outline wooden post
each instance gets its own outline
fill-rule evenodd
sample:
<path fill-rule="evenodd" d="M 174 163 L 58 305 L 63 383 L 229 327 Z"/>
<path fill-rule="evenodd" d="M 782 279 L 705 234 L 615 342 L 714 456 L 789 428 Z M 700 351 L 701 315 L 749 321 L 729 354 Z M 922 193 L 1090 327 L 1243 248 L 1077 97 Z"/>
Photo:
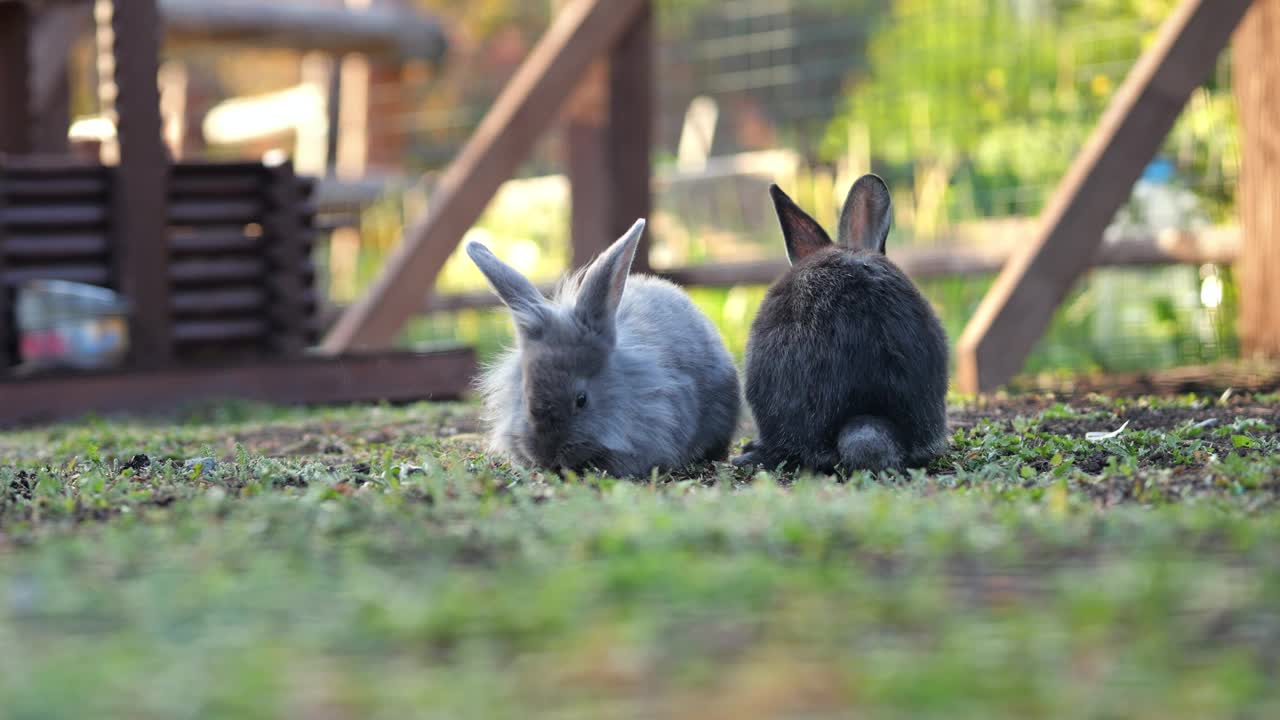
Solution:
<path fill-rule="evenodd" d="M 31 137 L 30 128 L 32 95 L 30 81 L 30 12 L 24 3 L 0 3 L 0 153 L 22 154 L 30 151 Z"/>
<path fill-rule="evenodd" d="M 161 25 L 156 0 L 136 0 L 117 4 L 111 17 L 115 66 L 117 129 L 120 159 L 113 185 L 112 230 L 116 285 L 131 302 L 130 340 L 134 364 L 154 368 L 168 363 L 172 354 L 172 311 L 170 299 L 167 191 L 169 164 L 162 136 L 158 81 L 158 60 Z"/>
<path fill-rule="evenodd" d="M 567 172 L 571 187 L 571 264 L 577 268 L 587 263 L 626 231 L 637 218 L 648 217 L 651 210 L 651 163 L 654 98 L 652 69 L 653 55 L 653 13 L 651 0 L 645 0 L 635 20 L 605 58 L 592 64 L 568 108 L 564 136 Z M 649 234 L 645 234 L 632 268 L 637 272 L 648 272 Z"/>
<path fill-rule="evenodd" d="M 1238 198 L 1238 208 L 1242 233 L 1240 262 L 1236 265 L 1240 286 L 1240 335 L 1245 355 L 1280 358 L 1280 55 L 1280 0 L 1256 0 L 1235 36 L 1233 51 L 1233 83 L 1239 110 L 1242 165 Z"/>
<path fill-rule="evenodd" d="M 301 184 L 291 163 L 285 162 L 268 168 L 270 208 L 264 222 L 270 267 L 268 280 L 270 312 L 272 330 L 269 340 L 273 354 L 278 356 L 295 357 L 301 355 L 307 346 L 308 316 L 306 305 L 306 285 L 303 274 L 308 262 L 303 234 L 306 229 L 302 225 L 302 206 L 304 201 Z"/>
<path fill-rule="evenodd" d="M 30 131 L 31 99 L 29 54 L 30 16 L 27 7 L 21 3 L 0 3 L 0 156 L 6 153 L 19 154 L 29 152 L 31 139 Z M 0 376 L 14 363 L 16 347 L 13 313 L 13 295 L 6 283 L 0 283 Z M 3 249 L 5 230 L 3 223 L 6 195 L 3 162 L 0 162 L 0 275 L 3 275 L 4 257 Z"/>
<path fill-rule="evenodd" d="M 31 70 L 32 118 L 31 140 L 33 152 L 44 154 L 63 154 L 69 151 L 67 133 L 70 123 L 71 91 L 70 87 L 69 56 L 77 40 L 92 28 L 93 19 L 91 3 L 43 3 L 33 17 Z"/>
<path fill-rule="evenodd" d="M 609 245 L 611 189 L 609 185 L 610 176 L 609 87 L 609 62 L 599 59 L 591 65 L 567 106 L 562 134 L 565 168 L 570 187 L 570 266 L 577 269 L 588 263 Z"/>
<path fill-rule="evenodd" d="M 611 139 L 611 176 L 609 180 L 611 221 L 607 236 L 611 241 L 621 236 L 639 217 L 649 218 L 652 207 L 651 165 L 656 102 L 653 71 L 654 53 L 654 12 L 652 0 L 645 0 L 636 18 L 619 40 L 610 56 L 609 124 Z M 646 272 L 650 269 L 648 256 L 653 227 L 651 223 L 640 243 L 632 267 L 634 272 Z"/>
<path fill-rule="evenodd" d="M 1207 77 L 1251 0 L 1183 0 L 1163 25 L 1153 44 L 1141 57 L 1111 101 L 1090 138 L 1041 214 L 1039 234 L 1007 263 L 960 338 L 956 356 L 956 385 L 964 392 L 992 391 L 1016 374 L 1072 285 L 1087 269 L 1107 227 L 1176 120 L 1191 92 Z"/>
<path fill-rule="evenodd" d="M 15 325 L 13 314 L 13 297 L 7 284 L 3 282 L 6 260 L 6 244 L 5 210 L 8 205 L 4 161 L 0 157 L 0 376 L 4 375 L 10 365 L 14 364 L 17 347 Z"/>
<path fill-rule="evenodd" d="M 612 49 L 634 22 L 647 0 L 576 0 L 557 17 L 439 181 L 428 212 L 405 231 L 405 240 L 397 247 L 368 293 L 344 312 L 321 346 L 331 354 L 358 348 L 384 348 L 392 345 L 405 322 L 419 311 L 442 266 L 499 188 L 529 153 L 536 139 L 547 129 L 591 62 Z"/>

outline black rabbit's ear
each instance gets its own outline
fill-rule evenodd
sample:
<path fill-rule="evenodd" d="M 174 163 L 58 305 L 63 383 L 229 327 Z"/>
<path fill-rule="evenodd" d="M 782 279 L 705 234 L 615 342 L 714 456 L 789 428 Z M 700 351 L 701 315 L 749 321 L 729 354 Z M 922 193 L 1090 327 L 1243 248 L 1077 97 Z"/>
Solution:
<path fill-rule="evenodd" d="M 793 264 L 816 251 L 831 246 L 831 241 L 825 230 L 776 185 L 770 185 L 770 192 L 783 234 L 789 261 Z"/>
<path fill-rule="evenodd" d="M 615 314 L 625 289 L 627 277 L 646 225 L 645 219 L 638 219 L 627 232 L 600 255 L 586 270 L 575 306 L 575 312 L 584 324 L 604 334 L 612 333 Z"/>
<path fill-rule="evenodd" d="M 501 299 L 510 309 L 519 332 L 526 336 L 535 336 L 540 332 L 545 316 L 547 301 L 538 289 L 525 277 L 516 270 L 499 259 L 485 246 L 472 240 L 466 247 L 467 254 L 482 272 Z"/>
<path fill-rule="evenodd" d="M 866 249 L 884 254 L 886 241 L 892 222 L 892 204 L 889 191 L 883 180 L 874 174 L 867 174 L 855 182 L 846 199 L 839 220 L 838 240 L 841 245 L 851 249 Z"/>

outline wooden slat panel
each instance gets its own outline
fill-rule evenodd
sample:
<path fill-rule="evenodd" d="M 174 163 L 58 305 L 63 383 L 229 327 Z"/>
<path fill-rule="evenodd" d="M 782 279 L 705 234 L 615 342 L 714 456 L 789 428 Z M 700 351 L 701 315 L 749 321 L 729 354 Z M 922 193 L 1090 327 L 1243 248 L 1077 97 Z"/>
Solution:
<path fill-rule="evenodd" d="M 197 178 L 243 176 L 263 177 L 264 167 L 262 163 L 254 161 L 231 161 L 191 159 L 174 165 L 173 173 L 176 178 Z"/>
<path fill-rule="evenodd" d="M 118 92 L 117 107 L 120 162 L 115 175 L 113 198 L 113 254 L 116 266 L 116 286 L 129 300 L 133 309 L 130 326 L 131 361 L 138 366 L 161 367 L 169 363 L 172 352 L 168 230 L 166 225 L 169 161 L 163 144 L 157 78 L 161 26 L 156 0 L 134 0 L 126 5 L 117 4 L 111 23 L 114 34 L 115 80 Z"/>
<path fill-rule="evenodd" d="M 252 253 L 262 248 L 263 240 L 260 236 L 245 235 L 243 232 L 230 230 L 213 230 L 204 232 L 190 231 L 174 231 L 171 241 L 171 251 L 176 255 L 189 254 Z"/>
<path fill-rule="evenodd" d="M 262 191 L 263 183 L 260 166 L 257 174 L 236 175 L 232 174 L 203 176 L 188 174 L 176 175 L 171 179 L 170 198 L 203 197 L 224 197 L 242 195 L 256 195 Z"/>
<path fill-rule="evenodd" d="M 503 182 L 527 156 L 537 138 L 544 132 L 590 62 L 613 47 L 644 5 L 646 0 L 576 0 L 557 17 L 440 180 L 430 212 L 406 230 L 405 239 L 391 256 L 370 291 L 343 314 L 322 345 L 327 352 L 339 352 L 355 348 L 384 348 L 391 345 L 409 317 L 416 313 L 444 263 Z"/>
<path fill-rule="evenodd" d="M 99 163 L 90 163 L 76 157 L 67 155 L 11 155 L 0 159 L 0 163 L 11 177 L 20 179 L 101 177 L 109 171 Z"/>
<path fill-rule="evenodd" d="M 234 320 L 179 320 L 174 322 L 174 342 L 182 343 L 236 341 L 250 339 L 263 339 L 268 335 L 269 325 L 264 319 L 249 318 Z"/>
<path fill-rule="evenodd" d="M 268 295 L 266 291 L 257 286 L 246 286 L 242 288 L 207 290 L 176 290 L 173 295 L 174 310 L 178 317 L 236 312 L 244 312 L 259 311 L 266 306 Z"/>
<path fill-rule="evenodd" d="M 110 268 L 104 264 L 72 264 L 17 266 L 9 265 L 3 269 L 3 285 L 13 288 L 29 280 L 64 280 L 102 286 L 108 285 L 110 280 Z"/>
<path fill-rule="evenodd" d="M 0 239 L 0 253 L 14 259 L 49 258 L 78 258 L 86 256 L 105 256 L 109 249 L 109 238 L 103 233 L 65 234 L 21 234 L 12 232 Z M 0 208 L 0 215 L 5 212 Z"/>
<path fill-rule="evenodd" d="M 267 264 L 259 257 L 209 259 L 173 262 L 169 276 L 170 282 L 183 289 L 193 289 L 198 286 L 238 286 L 266 282 L 269 288 L 275 281 L 267 276 Z M 78 262 L 80 263 L 8 264 L 3 271 L 4 281 L 12 285 L 32 279 L 59 279 L 108 286 L 110 279 L 110 268 L 104 263 Z"/>
<path fill-rule="evenodd" d="M 267 264 L 261 257 L 247 256 L 246 257 L 188 260 L 176 260 L 172 263 L 169 274 L 175 284 L 207 284 L 230 283 L 242 284 L 263 278 L 267 273 Z"/>
<path fill-rule="evenodd" d="M 17 202 L 29 202 L 35 200 L 79 201 L 86 199 L 101 203 L 105 198 L 107 190 L 107 180 L 104 173 L 96 176 L 91 175 L 66 177 L 53 176 L 45 177 L 11 178 L 8 187 L 9 194 Z"/>
<path fill-rule="evenodd" d="M 110 372 L 58 377 L 25 378 L 20 381 L 0 381 L 0 425 L 8 426 L 70 418 L 87 413 L 162 412 L 177 410 L 182 404 L 215 400 L 242 399 L 278 403 L 336 403 L 457 399 L 467 392 L 476 368 L 474 353 L 469 348 L 429 353 L 395 353 L 327 358 L 308 357 L 286 361 L 249 363 L 230 366 L 225 364 L 204 368 L 169 368 L 146 372 Z"/>
<path fill-rule="evenodd" d="M 1040 235 L 1011 258 L 958 341 L 956 385 L 967 392 L 988 391 L 1000 386 L 1020 370 L 1028 354 L 1047 326 L 1053 313 L 1080 275 L 1087 269 L 1104 230 L 1126 199 L 1145 166 L 1149 163 L 1178 116 L 1192 90 L 1207 77 L 1237 24 L 1250 5 L 1250 0 L 1183 0 L 1117 91 L 1094 132 L 1041 214 Z"/>
<path fill-rule="evenodd" d="M 300 187 L 290 162 L 268 169 L 271 178 L 269 193 L 270 211 L 265 222 L 266 238 L 269 253 L 272 296 L 270 302 L 272 326 L 270 343 L 274 351 L 286 357 L 301 354 L 310 343 L 307 335 L 306 282 L 302 273 L 310 263 L 303 239 L 302 212 L 305 199 L 299 192 Z"/>
<path fill-rule="evenodd" d="M 100 226 L 106 224 L 109 218 L 108 208 L 103 204 L 50 204 L 46 205 L 14 205 L 6 208 L 6 222 L 10 227 L 21 228 L 56 228 L 60 229 L 70 226 Z"/>
<path fill-rule="evenodd" d="M 169 210 L 169 223 L 176 225 L 232 225 L 259 222 L 262 218 L 264 210 L 263 203 L 256 199 L 236 199 L 232 200 L 216 199 L 193 200 L 189 199 L 181 199 L 173 202 Z"/>

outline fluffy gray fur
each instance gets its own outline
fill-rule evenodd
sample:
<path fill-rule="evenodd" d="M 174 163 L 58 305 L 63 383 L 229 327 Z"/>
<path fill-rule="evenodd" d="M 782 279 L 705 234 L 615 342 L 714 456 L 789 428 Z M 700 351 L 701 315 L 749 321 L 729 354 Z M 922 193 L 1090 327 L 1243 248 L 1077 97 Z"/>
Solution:
<path fill-rule="evenodd" d="M 926 465 L 947 448 L 946 403 L 948 356 L 946 336 L 930 305 L 904 273 L 883 254 L 892 216 L 891 198 L 883 180 L 868 174 L 854 184 L 841 211 L 838 243 L 832 243 L 824 229 L 774 185 L 771 190 L 792 267 L 770 289 L 754 321 L 747 344 L 746 392 L 760 435 L 734 463 L 807 467 L 823 471 L 864 469 L 876 471 Z"/>
<path fill-rule="evenodd" d="M 647 475 L 653 468 L 670 469 L 700 461 L 725 459 L 738 420 L 740 393 L 735 366 L 715 327 L 677 286 L 655 277 L 628 274 L 644 224 L 643 219 L 585 269 L 565 280 L 549 301 L 529 281 L 478 243 L 469 243 L 466 250 L 514 315 L 517 341 L 482 376 L 479 386 L 484 399 L 491 448 L 518 464 L 558 470 L 596 468 L 618 477 Z"/>

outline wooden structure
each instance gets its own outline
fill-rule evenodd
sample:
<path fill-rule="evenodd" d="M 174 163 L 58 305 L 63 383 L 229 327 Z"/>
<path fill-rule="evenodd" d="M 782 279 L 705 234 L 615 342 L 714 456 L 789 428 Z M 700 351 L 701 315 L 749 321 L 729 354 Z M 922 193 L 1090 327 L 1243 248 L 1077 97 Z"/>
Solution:
<path fill-rule="evenodd" d="M 425 295 L 446 261 L 500 186 L 528 155 L 537 139 L 554 123 L 571 94 L 583 87 L 585 107 L 574 112 L 583 144 L 571 158 L 574 241 L 600 243 L 616 237 L 639 216 L 647 214 L 649 199 L 652 102 L 652 0 L 573 0 L 566 5 L 439 181 L 430 210 L 407 229 L 403 241 L 389 258 L 371 290 L 341 315 L 321 345 L 329 353 L 389 347 L 409 318 L 419 312 Z M 647 245 L 643 245 L 636 258 L 645 258 Z"/>
<path fill-rule="evenodd" d="M 370 401 L 407 402 L 428 399 L 457 398 L 475 371 L 475 357 L 470 349 L 455 349 L 423 354 L 395 352 L 346 356 L 339 362 L 320 357 L 270 359 L 215 366 L 173 366 L 146 372 L 90 373 L 0 383 L 0 425 L 51 421 L 90 412 L 161 412 L 174 409 L 176 403 L 243 398 L 290 404 L 339 403 Z"/>
<path fill-rule="evenodd" d="M 1240 241 L 1238 229 L 1223 228 L 1209 232 L 1173 232 L 1152 236 L 1122 237 L 1102 245 L 1090 259 L 1090 267 L 1149 267 L 1182 264 L 1234 264 L 1238 258 Z M 937 278 L 998 273 L 1012 255 L 1012 247 L 998 247 L 987 250 L 971 250 L 943 242 L 940 248 L 889 250 L 889 256 L 915 281 Z M 778 278 L 787 268 L 787 260 L 779 258 L 770 260 L 703 264 L 695 266 L 650 270 L 654 274 L 683 286 L 712 287 L 730 287 L 738 285 L 766 285 Z M 501 304 L 496 295 L 488 290 L 444 295 L 429 295 L 424 302 L 421 311 L 425 313 L 491 307 Z M 551 292 L 552 284 L 541 288 L 546 294 Z"/>
<path fill-rule="evenodd" d="M 550 126 L 562 104 L 572 196 L 573 264 L 581 264 L 649 207 L 649 119 L 652 114 L 652 3 L 645 0 L 567 0 L 551 27 L 443 177 L 429 212 L 411 226 L 370 293 L 342 313 L 322 344 L 327 352 L 387 347 L 410 316 L 420 312 L 489 305 L 495 301 L 487 292 L 444 297 L 428 294 L 438 271 L 499 186 L 525 157 L 536 138 Z M 1236 246 L 1189 241 L 1172 248 L 1150 240 L 1102 246 L 1103 233 L 1175 121 L 1191 92 L 1206 78 L 1251 0 L 1183 0 L 1120 88 L 1092 136 L 1048 204 L 1032 240 L 1002 253 L 903 253 L 896 257 L 916 278 L 963 269 L 1001 272 L 958 344 L 957 385 L 966 392 L 992 390 L 1013 377 L 1074 282 L 1093 265 L 1232 261 Z M 783 270 L 779 261 L 674 269 L 662 273 L 686 285 L 723 285 L 770 282 Z"/>
<path fill-rule="evenodd" d="M 1238 200 L 1238 209 L 1243 235 L 1240 261 L 1237 274 L 1241 299 L 1240 335 L 1244 354 L 1280 359 L 1280 323 L 1276 316 L 1280 303 L 1280 175 L 1280 63 L 1280 0 L 1256 0 L 1236 35 L 1233 50 L 1233 70 L 1240 123 L 1242 175 Z"/>
<path fill-rule="evenodd" d="M 959 340 L 956 357 L 956 384 L 964 392 L 990 391 L 1007 382 L 1020 368 L 1069 290 L 1089 267 L 1091 258 L 1101 242 L 1103 231 L 1130 194 L 1131 189 L 1173 125 L 1193 90 L 1207 78 L 1234 30 L 1251 4 L 1251 0 L 1183 0 L 1164 24 L 1157 37 L 1117 91 L 1094 132 L 1042 212 L 1038 234 L 1009 259 Z"/>
<path fill-rule="evenodd" d="M 419 312 L 440 268 L 500 185 L 527 155 L 537 137 L 562 118 L 571 141 L 568 162 L 572 185 L 575 262 L 582 261 L 648 208 L 652 96 L 652 2 L 648 0 L 568 0 L 551 27 L 442 178 L 429 212 L 412 224 L 372 290 L 340 317 L 322 345 L 330 353 L 389 346 L 408 318 Z M 1048 204 L 1032 241 L 1014 250 L 959 342 L 956 380 L 963 391 L 989 390 L 1007 381 L 1019 368 L 1070 287 L 1096 261 L 1103 231 L 1168 132 L 1192 90 L 1202 81 L 1251 4 L 1250 0 L 1183 0 L 1117 93 L 1087 145 Z M 117 262 L 136 274 L 129 294 L 156 300 L 147 307 L 166 307 L 164 285 L 140 270 L 159 268 L 169 250 L 163 246 L 121 253 Z M 147 161 L 121 172 L 135 175 L 121 186 L 130 188 L 113 199 L 118 213 L 140 213 L 141 197 L 162 198 L 163 164 Z M 671 271 L 672 276 L 690 283 L 765 280 L 779 269 L 775 264 Z M 121 113 L 121 142 L 137 157 L 157 158 L 152 122 L 144 116 L 135 126 Z M 167 346 L 148 335 L 164 336 L 163 320 L 155 310 L 139 341 L 163 357 Z M 0 148 L 21 148 L 25 142 L 20 123 L 0 122 Z M 14 36 L 3 45 L 6 64 L 26 63 L 25 38 Z M 163 214 L 133 217 L 143 235 L 161 232 Z M 1253 196 L 1261 209 L 1269 207 L 1266 191 L 1243 191 L 1246 214 Z M 121 29 L 126 36 L 146 47 L 145 26 Z M 1262 209 L 1246 218 L 1246 236 L 1258 234 Z M 0 82 L 0 98 L 25 92 L 11 82 Z M 1266 143 L 1267 132 L 1250 132 L 1246 117 L 1246 138 Z M 9 17 L 26 12 L 11 2 L 3 4 Z M 128 76 L 118 84 L 127 96 Z"/>
<path fill-rule="evenodd" d="M 317 301 L 309 252 L 313 239 L 312 182 L 298 178 L 288 163 L 171 163 L 161 140 L 157 80 L 161 19 L 156 0 L 129 0 L 113 17 L 120 163 L 109 166 L 27 155 L 32 146 L 31 15 L 25 2 L 0 1 L 0 118 L 0 205 L 0 424 L 48 419 L 78 412 L 168 408 L 179 402 L 218 397 L 239 397 L 282 402 L 426 399 L 461 396 L 475 368 L 471 350 L 308 359 L 304 354 L 315 338 Z M 128 367 L 96 373 L 21 377 L 12 372 L 16 343 L 12 307 L 14 286 L 29 278 L 61 278 L 114 287 L 132 304 Z"/>
<path fill-rule="evenodd" d="M 119 169 L 77 162 L 19 159 L 0 161 L 0 284 L 0 318 L 10 318 L 12 293 L 18 284 L 31 279 L 67 280 L 117 288 L 133 300 L 137 329 L 152 346 L 133 341 L 139 362 L 151 365 L 254 359 L 273 356 L 296 356 L 316 339 L 317 300 L 310 251 L 315 238 L 313 205 L 308 200 L 315 183 L 295 176 L 287 163 L 272 168 L 256 163 L 180 163 L 169 168 L 163 213 L 158 214 L 161 258 L 121 257 L 128 227 L 118 220 L 129 215 Z M 128 283 L 140 272 L 128 262 L 151 261 L 144 274 L 163 297 L 145 307 L 140 282 Z M 0 333 L 0 368 L 16 361 L 17 338 L 11 327 Z"/>

